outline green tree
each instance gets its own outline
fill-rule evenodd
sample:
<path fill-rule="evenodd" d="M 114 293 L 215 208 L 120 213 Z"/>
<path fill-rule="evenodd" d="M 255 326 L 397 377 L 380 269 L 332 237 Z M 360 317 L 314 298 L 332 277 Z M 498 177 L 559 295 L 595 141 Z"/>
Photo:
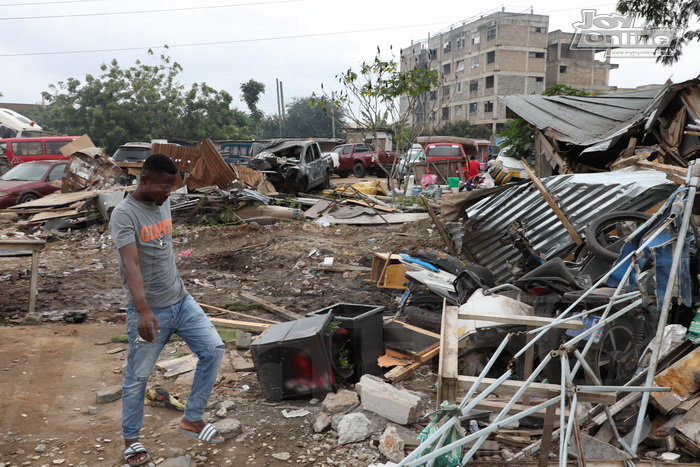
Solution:
<path fill-rule="evenodd" d="M 286 124 L 283 130 L 283 136 L 316 137 L 332 137 L 332 118 L 324 112 L 320 107 L 311 107 L 311 96 L 304 98 L 295 98 L 286 106 Z"/>
<path fill-rule="evenodd" d="M 461 120 L 459 121 L 451 121 L 444 124 L 432 133 L 434 135 L 455 136 L 467 138 L 484 139 L 491 139 L 491 131 L 486 125 L 474 125 L 466 120 Z"/>
<path fill-rule="evenodd" d="M 569 96 L 573 96 L 584 97 L 590 95 L 582 90 L 563 84 L 555 84 L 550 87 L 541 93 L 542 95 L 547 96 L 562 96 L 560 95 Z"/>
<path fill-rule="evenodd" d="M 246 137 L 247 133 L 247 117 L 241 112 L 230 108 L 232 96 L 224 91 L 218 91 L 205 84 L 194 84 L 188 89 L 177 81 L 177 76 L 183 68 L 162 54 L 152 66 L 137 60 L 131 68 L 122 68 L 116 60 L 101 66 L 102 76 L 86 75 L 84 83 L 74 77 L 51 85 L 48 92 L 44 92 L 43 96 L 50 105 L 40 109 L 38 115 L 44 129 L 67 134 L 89 134 L 95 143 L 111 153 L 121 144 L 128 141 L 149 141 L 153 139 L 188 139 L 195 140 L 206 136 L 217 139 Z M 153 59 L 153 51 L 147 52 Z"/>
<path fill-rule="evenodd" d="M 256 127 L 263 118 L 264 114 L 257 106 L 260 99 L 260 95 L 265 93 L 265 84 L 252 79 L 240 85 L 241 94 L 241 98 L 246 104 L 249 110 L 251 119 Z"/>
<path fill-rule="evenodd" d="M 691 24 L 696 24 L 700 16 L 700 3 L 696 0 L 619 0 L 616 8 L 621 14 L 643 19 L 645 29 L 651 31 L 658 30 L 662 33 L 666 30 L 678 30 L 683 32 L 672 37 L 667 46 L 655 48 L 656 61 L 666 65 L 671 65 L 680 59 L 684 46 L 692 41 L 700 40 L 700 29 L 688 29 Z"/>
<path fill-rule="evenodd" d="M 363 62 L 357 72 L 351 68 L 335 76 L 343 89 L 327 92 L 322 84 L 320 96 L 314 93 L 311 99 L 312 105 L 334 112 L 337 121 L 344 127 L 359 127 L 372 134 L 376 143 L 379 129 L 390 124 L 395 133 L 394 143 L 398 149 L 409 147 L 411 141 L 424 130 L 426 124 L 419 124 L 412 119 L 413 112 L 425 94 L 438 88 L 439 76 L 437 71 L 426 68 L 415 68 L 401 71 L 398 63 L 392 58 L 388 60 L 382 58 L 380 48 L 371 62 Z M 402 98 L 404 106 L 399 105 Z"/>

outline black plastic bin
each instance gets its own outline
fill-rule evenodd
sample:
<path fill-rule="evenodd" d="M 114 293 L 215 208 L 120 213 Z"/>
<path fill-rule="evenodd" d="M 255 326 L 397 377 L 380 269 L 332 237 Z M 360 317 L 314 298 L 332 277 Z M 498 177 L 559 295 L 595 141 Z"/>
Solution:
<path fill-rule="evenodd" d="M 306 316 L 318 316 L 322 315 L 329 316 L 331 321 L 338 321 L 340 327 L 349 331 L 349 337 L 350 355 L 353 366 L 352 374 L 347 375 L 339 374 L 350 382 L 357 382 L 363 374 L 368 374 L 379 376 L 383 373 L 376 360 L 384 353 L 383 330 L 383 321 L 382 314 L 385 308 L 384 306 L 338 303 L 331 306 L 308 313 Z"/>
<path fill-rule="evenodd" d="M 329 356 L 329 338 L 326 333 L 331 317 L 327 315 L 320 315 L 278 324 L 271 326 L 255 341 L 250 345 L 263 395 L 267 401 L 308 397 L 321 397 L 327 393 L 335 390 L 335 382 Z"/>

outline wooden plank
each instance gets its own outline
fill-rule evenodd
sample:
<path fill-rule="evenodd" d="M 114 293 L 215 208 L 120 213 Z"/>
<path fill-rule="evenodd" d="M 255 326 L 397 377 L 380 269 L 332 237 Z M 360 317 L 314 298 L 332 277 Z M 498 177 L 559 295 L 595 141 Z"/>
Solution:
<path fill-rule="evenodd" d="M 458 343 L 459 339 L 457 334 L 458 322 L 458 307 L 443 305 L 441 332 L 442 337 L 440 341 L 439 348 L 440 357 L 439 359 L 437 393 L 436 404 L 438 408 L 443 401 L 447 401 L 453 403 L 457 401 L 458 361 Z"/>
<path fill-rule="evenodd" d="M 485 399 L 475 405 L 474 409 L 485 410 L 495 412 L 501 412 L 507 404 L 507 401 L 493 400 Z M 511 408 L 508 413 L 511 414 L 521 413 L 532 408 L 532 405 L 519 404 L 515 403 Z M 532 416 L 539 418 L 545 418 L 547 409 L 542 409 L 533 413 Z M 559 405 L 556 404 L 552 406 L 555 411 L 557 418 L 559 415 Z M 568 418 L 569 412 L 570 411 L 566 410 L 565 413 Z M 559 424 L 555 423 L 555 428 Z"/>
<path fill-rule="evenodd" d="M 531 316 L 512 316 L 492 315 L 484 313 L 467 313 L 461 312 L 457 314 L 459 319 L 472 320 L 489 321 L 507 324 L 519 325 L 537 327 L 543 326 L 554 322 L 554 318 L 550 318 Z M 555 327 L 563 329 L 583 330 L 584 326 L 583 322 L 578 320 L 573 320 L 557 324 Z"/>
<path fill-rule="evenodd" d="M 210 305 L 199 303 L 200 307 L 221 313 L 225 313 L 252 319 L 271 324 L 278 324 L 279 321 L 272 320 L 253 316 L 243 313 L 225 309 Z"/>
<path fill-rule="evenodd" d="M 250 332 L 257 332 L 259 333 L 264 331 L 271 325 L 266 323 L 254 323 L 242 321 L 230 320 L 221 318 L 209 317 L 209 320 L 216 326 L 224 327 L 228 328 L 237 329 Z"/>
<path fill-rule="evenodd" d="M 45 240 L 24 239 L 20 240 L 0 240 L 0 250 L 21 251 L 31 250 L 32 251 L 37 251 L 43 249 L 46 243 Z"/>
<path fill-rule="evenodd" d="M 687 175 L 687 169 L 667 164 L 661 164 L 653 162 L 640 160 L 635 163 L 637 166 L 650 169 L 661 171 L 677 175 L 684 177 Z"/>
<path fill-rule="evenodd" d="M 560 393 L 561 387 L 560 385 L 533 382 L 528 385 L 525 394 L 531 397 L 538 397 L 549 398 Z M 611 405 L 616 402 L 617 393 L 612 391 L 606 392 L 591 392 L 581 391 L 577 393 L 579 401 Z M 506 380 L 495 389 L 494 394 L 499 395 L 514 395 L 523 385 L 523 381 Z M 458 391 L 466 393 L 477 380 L 478 377 L 458 375 Z M 490 378 L 484 378 L 477 391 L 482 391 L 497 380 Z"/>
<path fill-rule="evenodd" d="M 553 211 L 559 220 L 564 226 L 569 234 L 577 245 L 582 245 L 583 241 L 566 216 L 551 196 L 545 187 L 524 159 L 521 160 L 523 167 L 533 183 L 533 184 L 541 194 L 547 203 Z"/>
<path fill-rule="evenodd" d="M 437 339 L 441 339 L 441 334 L 436 333 L 417 326 L 412 325 L 407 323 L 396 321 L 397 324 L 406 329 Z M 385 322 L 385 324 L 395 321 L 394 318 L 388 318 Z"/>
<path fill-rule="evenodd" d="M 35 313 L 36 300 L 38 281 L 38 267 L 39 263 L 38 250 L 32 250 L 32 257 L 30 279 L 29 295 L 28 312 L 31 315 Z"/>
<path fill-rule="evenodd" d="M 694 351 L 680 359 L 667 369 L 657 374 L 653 380 L 655 385 L 661 387 L 671 387 L 671 392 L 655 392 L 651 393 L 651 399 L 654 405 L 663 413 L 668 413 L 676 407 L 682 402 L 690 398 L 693 393 L 700 388 L 700 381 L 697 380 L 696 374 L 698 366 L 700 366 L 700 349 L 695 349 Z"/>
<path fill-rule="evenodd" d="M 546 467 L 548 464 L 550 451 L 552 440 L 552 433 L 557 423 L 557 409 L 556 404 L 547 407 L 545 414 L 545 419 L 543 425 L 543 435 L 541 441 L 540 453 L 538 461 L 538 467 Z"/>
<path fill-rule="evenodd" d="M 282 307 L 273 304 L 261 298 L 243 291 L 238 294 L 243 298 L 259 304 L 265 309 L 280 316 L 289 320 L 295 320 L 303 318 L 303 316 L 299 314 L 289 311 Z"/>

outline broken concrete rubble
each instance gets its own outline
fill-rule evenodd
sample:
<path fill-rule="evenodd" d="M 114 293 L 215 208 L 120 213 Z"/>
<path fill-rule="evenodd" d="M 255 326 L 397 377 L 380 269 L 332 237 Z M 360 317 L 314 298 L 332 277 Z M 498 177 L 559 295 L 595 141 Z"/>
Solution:
<path fill-rule="evenodd" d="M 404 425 L 418 421 L 423 415 L 423 401 L 421 396 L 413 392 L 398 388 L 386 383 L 380 378 L 370 375 L 363 375 L 356 387 L 361 399 L 363 409 L 377 414 L 395 423 Z"/>

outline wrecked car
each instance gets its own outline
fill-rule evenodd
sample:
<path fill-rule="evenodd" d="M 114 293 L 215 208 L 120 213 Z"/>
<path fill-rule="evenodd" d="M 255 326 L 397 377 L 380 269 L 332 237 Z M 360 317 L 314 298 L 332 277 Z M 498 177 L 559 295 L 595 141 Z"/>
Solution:
<path fill-rule="evenodd" d="M 310 140 L 275 140 L 263 147 L 261 152 L 254 156 L 250 163 L 250 167 L 265 173 L 270 181 L 280 190 L 293 194 L 330 186 L 331 167 L 330 158 L 323 158 L 318 142 Z"/>
<path fill-rule="evenodd" d="M 62 179 L 65 175 L 66 161 L 34 161 L 18 165 L 0 177 L 0 208 L 5 208 L 37 199 L 61 189 L 59 185 L 52 183 Z"/>

